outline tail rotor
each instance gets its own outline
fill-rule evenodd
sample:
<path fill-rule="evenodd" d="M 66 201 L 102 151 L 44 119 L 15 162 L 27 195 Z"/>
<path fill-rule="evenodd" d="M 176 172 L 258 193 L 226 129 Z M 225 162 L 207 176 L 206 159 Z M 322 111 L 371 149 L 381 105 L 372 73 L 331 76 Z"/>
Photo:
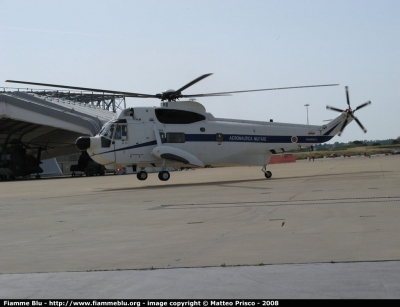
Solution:
<path fill-rule="evenodd" d="M 360 105 L 354 110 L 351 109 L 349 95 L 348 87 L 346 86 L 345 88 L 346 92 L 346 96 L 348 107 L 348 108 L 344 110 L 329 106 L 326 106 L 326 108 L 341 113 L 346 112 L 347 114 L 342 126 L 338 134 L 340 136 L 344 130 L 348 122 L 348 118 L 351 117 L 355 120 L 361 129 L 366 133 L 367 131 L 365 128 L 354 114 L 355 112 L 356 111 L 372 103 L 371 102 L 371 101 L 366 102 Z"/>

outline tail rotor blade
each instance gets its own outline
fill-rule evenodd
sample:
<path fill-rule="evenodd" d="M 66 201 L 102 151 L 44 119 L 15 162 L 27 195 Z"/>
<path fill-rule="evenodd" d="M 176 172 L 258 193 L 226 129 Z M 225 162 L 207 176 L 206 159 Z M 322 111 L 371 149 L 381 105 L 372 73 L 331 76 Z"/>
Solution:
<path fill-rule="evenodd" d="M 367 131 L 358 119 L 357 117 L 353 116 L 354 119 L 360 127 L 364 132 L 365 134 Z"/>
<path fill-rule="evenodd" d="M 369 101 L 365 103 L 358 106 L 353 112 L 354 112 L 372 103 L 370 102 L 372 101 Z"/>
<path fill-rule="evenodd" d="M 350 104 L 349 95 L 348 86 L 345 87 L 346 93 L 347 103 L 350 109 Z"/>
<path fill-rule="evenodd" d="M 346 110 L 341 110 L 337 108 L 326 106 L 326 108 L 334 111 L 341 112 L 346 112 L 347 114 L 338 134 L 340 137 L 343 132 L 345 128 L 348 123 L 349 116 L 351 116 L 357 123 L 362 130 L 363 130 L 365 134 L 367 131 L 365 128 L 358 119 L 358 118 L 354 116 L 354 112 L 362 108 L 371 104 L 371 101 L 368 101 L 360 105 L 354 110 L 352 110 L 350 106 L 350 102 L 348 86 L 345 87 L 345 88 L 348 107 Z"/>
<path fill-rule="evenodd" d="M 342 110 L 334 107 L 328 106 L 326 106 L 326 109 L 328 109 L 342 113 L 343 112 L 345 112 L 345 110 Z"/>
<path fill-rule="evenodd" d="M 347 124 L 348 120 L 348 115 L 347 115 L 345 120 L 340 130 L 338 135 L 340 136 L 344 130 Z"/>

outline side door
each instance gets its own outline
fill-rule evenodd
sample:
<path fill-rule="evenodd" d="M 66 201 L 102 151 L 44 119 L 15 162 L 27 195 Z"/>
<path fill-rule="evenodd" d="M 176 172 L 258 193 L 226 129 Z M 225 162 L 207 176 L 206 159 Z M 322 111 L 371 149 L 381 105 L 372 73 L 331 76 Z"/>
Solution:
<path fill-rule="evenodd" d="M 115 162 L 118 163 L 129 163 L 129 146 L 128 125 L 124 123 L 119 123 L 115 125 L 115 131 L 114 136 L 112 142 L 112 144 L 114 148 Z"/>
<path fill-rule="evenodd" d="M 156 159 L 151 153 L 152 149 L 156 146 L 156 142 L 154 133 L 153 124 L 145 123 L 135 123 L 129 125 L 129 129 L 128 133 L 130 133 L 129 138 L 129 144 L 126 144 L 130 151 L 128 152 L 130 164 L 144 164 L 153 163 Z"/>
<path fill-rule="evenodd" d="M 142 145 L 140 149 L 140 154 L 139 161 L 145 163 L 152 163 L 156 161 L 157 160 L 151 153 L 154 147 L 157 146 L 157 143 L 155 135 L 154 123 L 150 122 L 146 123 L 144 123 L 142 127 L 143 139 Z"/>

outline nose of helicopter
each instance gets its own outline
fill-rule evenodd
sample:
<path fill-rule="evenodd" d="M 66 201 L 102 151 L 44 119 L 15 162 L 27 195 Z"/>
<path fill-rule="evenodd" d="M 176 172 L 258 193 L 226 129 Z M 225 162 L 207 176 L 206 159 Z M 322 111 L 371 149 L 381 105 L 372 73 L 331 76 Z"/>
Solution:
<path fill-rule="evenodd" d="M 90 137 L 87 137 L 83 136 L 78 138 L 75 143 L 76 147 L 81 151 L 84 151 L 90 148 Z"/>

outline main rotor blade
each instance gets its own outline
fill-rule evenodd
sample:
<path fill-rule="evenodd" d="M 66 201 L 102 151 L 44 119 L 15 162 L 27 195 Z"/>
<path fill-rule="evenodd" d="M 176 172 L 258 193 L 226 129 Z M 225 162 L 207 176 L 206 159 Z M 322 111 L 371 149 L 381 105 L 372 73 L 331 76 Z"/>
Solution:
<path fill-rule="evenodd" d="M 326 106 L 326 110 L 327 109 L 333 110 L 339 112 L 341 113 L 346 111 L 344 110 L 342 110 L 334 107 L 328 106 Z"/>
<path fill-rule="evenodd" d="M 372 101 L 369 101 L 365 103 L 358 106 L 353 112 L 354 112 L 372 103 L 370 102 Z"/>
<path fill-rule="evenodd" d="M 276 90 L 291 89 L 304 88 L 319 87 L 332 86 L 336 86 L 340 84 L 328 84 L 326 85 L 318 85 L 302 86 L 290 87 L 272 88 L 263 89 L 247 90 L 238 91 L 220 92 L 215 93 L 199 94 L 195 94 L 196 96 L 199 95 L 212 95 L 231 94 L 237 93 L 252 92 L 263 91 Z M 190 95 L 193 96 L 195 95 Z"/>
<path fill-rule="evenodd" d="M 349 97 L 348 86 L 345 87 L 346 93 L 347 103 L 350 109 L 350 102 Z"/>
<path fill-rule="evenodd" d="M 143 94 L 128 92 L 116 91 L 112 91 L 108 90 L 91 88 L 79 87 L 62 85 L 54 84 L 40 83 L 23 81 L 11 80 L 6 80 L 5 82 L 17 83 L 24 84 L 36 85 L 53 87 L 69 89 L 73 89 L 86 91 L 97 92 L 105 93 L 120 94 L 125 95 L 129 97 L 150 98 L 157 98 L 155 95 Z"/>
<path fill-rule="evenodd" d="M 203 79 L 213 74 L 211 73 L 205 74 L 197 78 L 179 89 L 173 93 L 176 97 L 174 98 L 187 97 L 198 97 L 221 96 L 228 96 L 235 93 L 254 92 L 261 91 L 278 90 L 289 89 L 306 88 L 317 87 L 336 86 L 340 84 L 315 85 L 305 86 L 286 87 L 261 89 L 249 90 L 235 91 L 225 92 L 209 93 L 201 94 L 183 95 L 179 93 L 184 90 Z M 165 96 L 157 95 L 136 93 L 119 91 L 114 91 L 102 89 L 91 88 L 71 86 L 55 84 L 41 83 L 24 81 L 12 80 L 6 80 L 6 82 L 25 84 L 33 85 L 46 86 L 67 89 L 73 89 L 77 90 L 94 92 L 116 94 L 125 95 L 126 97 L 147 98 L 161 98 Z"/>
<path fill-rule="evenodd" d="M 358 119 L 357 117 L 353 116 L 354 119 L 360 127 L 364 132 L 365 134 L 367 131 Z"/>
<path fill-rule="evenodd" d="M 347 114 L 346 118 L 340 130 L 338 135 L 340 136 L 344 130 L 348 121 L 348 116 L 350 115 Z"/>
<path fill-rule="evenodd" d="M 207 73 L 209 74 L 205 74 L 195 79 L 189 83 L 177 90 L 175 91 L 178 93 L 179 93 L 191 86 L 205 78 L 213 74 L 211 73 Z"/>
<path fill-rule="evenodd" d="M 229 94 L 197 94 L 193 95 L 182 95 L 178 96 L 181 98 L 185 98 L 202 97 L 208 97 L 217 96 L 215 97 L 222 96 L 232 96 Z"/>

